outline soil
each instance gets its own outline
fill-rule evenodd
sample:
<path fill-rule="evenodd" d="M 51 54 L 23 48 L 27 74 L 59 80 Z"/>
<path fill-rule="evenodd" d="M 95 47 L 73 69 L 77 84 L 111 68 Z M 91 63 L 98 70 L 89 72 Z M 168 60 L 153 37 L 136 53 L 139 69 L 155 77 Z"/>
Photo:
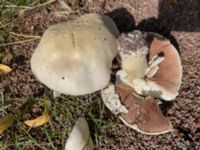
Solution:
<path fill-rule="evenodd" d="M 85 0 L 80 8 L 69 13 L 62 14 L 61 12 L 67 12 L 67 9 L 62 6 L 57 2 L 51 4 L 47 6 L 28 11 L 22 16 L 17 18 L 22 25 L 15 29 L 16 32 L 31 35 L 42 35 L 45 30 L 51 25 L 61 22 L 76 18 L 86 13 L 97 12 L 106 14 L 114 20 L 121 32 L 128 32 L 137 29 L 156 32 L 170 39 L 179 52 L 182 61 L 183 69 L 183 78 L 179 96 L 172 102 L 163 102 L 162 107 L 162 112 L 172 120 L 174 128 L 174 132 L 156 136 L 143 135 L 127 127 L 115 117 L 107 116 L 104 118 L 110 121 L 118 121 L 119 124 L 116 130 L 109 132 L 105 132 L 101 135 L 99 147 L 96 149 L 107 150 L 191 150 L 200 149 L 200 129 L 195 124 L 200 121 L 200 34 L 200 0 L 195 0 L 191 1 L 185 0 L 177 0 L 177 4 L 171 4 L 164 0 L 145 0 L 141 1 L 131 0 Z M 0 91 L 3 91 L 5 95 L 5 99 L 11 103 L 11 107 L 9 109 L 21 107 L 21 103 L 12 101 L 13 97 L 18 97 L 26 99 L 35 96 L 39 96 L 44 95 L 45 87 L 35 79 L 30 69 L 30 58 L 39 41 L 35 40 L 36 41 L 11 46 L 12 52 L 12 59 L 4 59 L 1 63 L 8 64 L 14 70 L 5 78 L 0 82 Z M 42 141 L 40 134 L 36 129 L 34 134 L 36 139 Z M 58 143 L 58 148 L 60 142 L 58 141 L 54 144 Z"/>

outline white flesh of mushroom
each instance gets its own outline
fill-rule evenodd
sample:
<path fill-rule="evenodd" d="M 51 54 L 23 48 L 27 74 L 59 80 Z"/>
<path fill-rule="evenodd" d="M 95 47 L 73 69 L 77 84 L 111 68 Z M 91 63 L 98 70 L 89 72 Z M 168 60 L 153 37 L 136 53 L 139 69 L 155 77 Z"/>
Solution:
<path fill-rule="evenodd" d="M 124 70 L 119 70 L 116 74 L 116 83 L 118 86 L 127 87 L 127 86 L 132 88 L 134 92 L 138 93 L 140 95 L 147 96 L 151 95 L 152 96 L 158 97 L 156 96 L 159 95 L 161 99 L 162 98 L 166 100 L 170 100 L 175 98 L 174 95 L 172 95 L 166 91 L 164 94 L 160 87 L 153 82 L 150 81 L 148 82 L 145 81 L 144 78 L 136 78 L 130 81 L 128 77 L 128 75 L 126 71 Z M 175 94 L 178 95 L 178 94 L 179 93 Z"/>
<path fill-rule="evenodd" d="M 128 111 L 125 106 L 121 104 L 119 97 L 120 96 L 116 93 L 115 92 L 115 88 L 113 84 L 110 84 L 108 87 L 102 90 L 101 91 L 101 95 L 104 103 L 111 111 L 113 113 L 116 115 L 120 114 L 121 113 L 127 113 Z"/>
<path fill-rule="evenodd" d="M 126 54 L 120 53 L 122 64 L 122 69 L 127 71 L 127 72 L 129 76 L 127 77 L 131 80 L 136 79 L 134 78 L 139 78 L 143 77 L 146 71 L 146 69 L 148 66 L 146 58 L 146 54 L 145 53 L 141 53 L 139 50 L 135 53 L 136 52 L 131 52 L 128 54 Z M 143 52 L 148 50 L 141 50 Z"/>

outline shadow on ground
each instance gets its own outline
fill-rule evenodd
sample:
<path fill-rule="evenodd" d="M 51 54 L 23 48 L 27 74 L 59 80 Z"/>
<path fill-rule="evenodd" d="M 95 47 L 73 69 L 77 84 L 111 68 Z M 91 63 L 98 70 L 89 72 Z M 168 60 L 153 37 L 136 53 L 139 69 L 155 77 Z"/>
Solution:
<path fill-rule="evenodd" d="M 130 13 L 124 8 L 117 9 L 111 12 L 107 13 L 107 15 L 111 17 L 115 22 L 119 28 L 120 32 L 128 32 L 132 30 L 137 29 L 144 31 L 151 32 L 155 32 L 160 34 L 168 38 L 176 48 L 180 54 L 179 46 L 176 39 L 171 35 L 171 31 L 176 31 L 195 32 L 199 32 L 200 30 L 200 0 L 190 0 L 192 1 L 184 0 L 177 0 L 177 4 L 171 4 L 165 0 L 159 0 L 159 13 L 157 18 L 152 17 L 152 18 L 145 19 L 143 20 L 136 26 L 134 16 Z"/>
<path fill-rule="evenodd" d="M 124 8 L 119 8 L 121 9 L 116 9 L 113 11 L 105 14 L 107 15 L 113 19 L 117 26 L 120 32 L 120 33 L 124 32 L 126 33 L 131 31 L 137 29 L 148 32 L 153 32 L 158 33 L 169 39 L 174 46 L 175 46 L 179 53 L 180 53 L 179 46 L 175 37 L 171 35 L 171 32 L 170 25 L 168 25 L 164 23 L 159 19 L 153 18 L 145 19 L 138 23 L 138 24 L 136 27 L 134 16 L 130 13 Z"/>
<path fill-rule="evenodd" d="M 177 0 L 177 3 L 173 5 L 171 5 L 165 0 L 159 0 L 159 10 L 158 21 L 162 23 L 163 25 L 167 27 L 171 30 L 176 31 L 195 32 L 197 31 L 198 33 L 200 30 L 200 0 Z"/>
<path fill-rule="evenodd" d="M 118 28 L 121 34 L 123 32 L 125 33 L 129 32 L 135 29 L 136 29 L 135 22 L 135 20 L 131 13 L 130 13 L 125 9 L 127 8 L 119 8 L 121 9 L 116 9 L 113 11 L 105 14 L 107 15 L 113 19 Z"/>

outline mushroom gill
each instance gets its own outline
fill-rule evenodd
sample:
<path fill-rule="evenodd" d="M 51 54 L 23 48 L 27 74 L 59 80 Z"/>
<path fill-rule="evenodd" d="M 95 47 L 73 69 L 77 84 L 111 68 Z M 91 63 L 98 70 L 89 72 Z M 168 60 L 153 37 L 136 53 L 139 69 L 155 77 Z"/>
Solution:
<path fill-rule="evenodd" d="M 119 117 L 124 123 L 124 124 L 133 129 L 141 133 L 151 135 L 156 135 L 166 133 L 172 131 L 173 129 L 172 125 L 169 119 L 165 117 L 160 109 L 159 104 L 159 100 L 155 100 L 154 98 L 144 98 L 139 96 L 131 91 L 130 89 L 122 87 L 118 87 L 111 84 L 107 88 L 101 91 L 103 102 L 104 100 L 105 104 L 111 111 L 113 113 L 119 116 Z M 124 111 L 120 111 L 116 114 L 116 110 L 118 110 L 121 108 L 125 108 Z M 114 101 L 118 101 L 121 103 L 117 105 L 116 104 L 112 102 Z M 119 96 L 115 96 L 115 99 L 111 98 L 111 96 L 116 94 Z M 113 92 L 110 92 L 112 88 Z"/>

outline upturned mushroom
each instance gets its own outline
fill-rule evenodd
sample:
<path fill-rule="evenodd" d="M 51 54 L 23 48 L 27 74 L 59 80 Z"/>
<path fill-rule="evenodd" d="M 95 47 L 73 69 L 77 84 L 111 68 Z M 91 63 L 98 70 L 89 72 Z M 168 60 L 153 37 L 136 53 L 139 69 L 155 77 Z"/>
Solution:
<path fill-rule="evenodd" d="M 124 124 L 133 129 L 141 133 L 151 135 L 156 135 L 163 134 L 174 130 L 171 123 L 170 120 L 163 115 L 159 107 L 160 101 L 150 97 L 146 98 L 141 97 L 132 92 L 131 91 L 130 89 L 117 87 L 112 84 L 110 84 L 107 88 L 101 91 L 102 98 L 105 104 L 111 111 L 111 112 L 120 117 L 119 118 L 124 122 Z"/>
<path fill-rule="evenodd" d="M 180 87 L 182 76 L 182 67 L 179 55 L 175 47 L 171 44 L 169 40 L 158 34 L 154 33 L 146 33 L 139 31 L 135 31 L 130 33 L 121 35 L 118 40 L 118 48 L 122 61 L 122 69 L 117 72 L 117 78 L 116 83 L 118 86 L 122 86 L 126 87 L 127 86 L 131 88 L 140 95 L 153 97 L 160 98 L 164 100 L 173 100 L 178 95 L 178 91 Z"/>
<path fill-rule="evenodd" d="M 113 59 L 117 53 L 116 40 L 119 34 L 119 32 L 114 22 L 107 16 L 99 14 L 91 13 L 82 16 L 75 20 L 70 21 L 52 26 L 46 30 L 39 44 L 33 54 L 31 60 L 31 67 L 32 71 L 38 80 L 57 93 L 72 95 L 82 95 L 91 93 L 102 89 L 108 85 L 110 80 L 110 70 L 111 64 Z"/>

